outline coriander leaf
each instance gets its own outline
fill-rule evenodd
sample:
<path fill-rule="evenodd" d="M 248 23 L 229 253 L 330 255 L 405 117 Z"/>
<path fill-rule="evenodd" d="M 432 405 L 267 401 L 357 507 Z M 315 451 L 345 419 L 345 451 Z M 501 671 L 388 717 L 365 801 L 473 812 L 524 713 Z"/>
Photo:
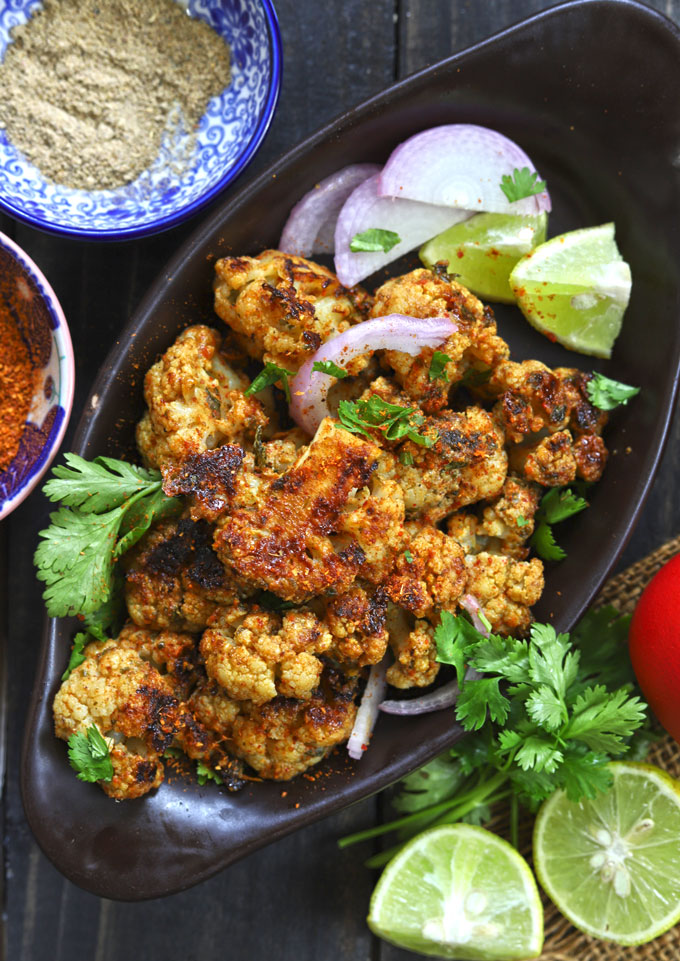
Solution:
<path fill-rule="evenodd" d="M 348 376 L 348 371 L 340 367 L 332 361 L 318 361 L 314 362 L 312 369 L 313 372 L 318 372 L 341 379 L 342 379 Z"/>
<path fill-rule="evenodd" d="M 121 536 L 116 546 L 115 552 L 118 557 L 132 547 L 146 532 L 153 523 L 179 514 L 183 508 L 182 498 L 176 497 L 168 497 L 160 487 L 147 496 L 133 503 L 126 512 L 121 524 L 120 532 Z"/>
<path fill-rule="evenodd" d="M 401 790 L 398 796 L 393 799 L 392 806 L 399 812 L 410 813 L 422 810 L 452 796 L 466 778 L 459 760 L 446 754 L 437 757 L 419 769 L 406 776 L 401 782 Z"/>
<path fill-rule="evenodd" d="M 264 368 L 254 379 L 250 385 L 243 393 L 247 396 L 251 396 L 280 381 L 287 401 L 290 403 L 290 390 L 288 378 L 295 376 L 295 372 L 289 371 L 271 362 L 267 362 Z"/>
<path fill-rule="evenodd" d="M 499 690 L 500 679 L 493 677 L 484 677 L 465 681 L 461 689 L 456 705 L 456 716 L 465 730 L 476 730 L 483 726 L 488 714 L 492 721 L 504 723 L 507 718 L 509 710 L 509 702 Z"/>
<path fill-rule="evenodd" d="M 91 783 L 101 780 L 108 781 L 112 779 L 114 772 L 107 743 L 96 726 L 92 725 L 88 729 L 86 733 L 80 732 L 71 735 L 68 740 L 68 754 L 70 766 L 78 773 L 78 779 Z"/>
<path fill-rule="evenodd" d="M 414 560 L 413 556 L 409 549 L 405 549 L 404 552 L 404 556 L 406 560 L 409 564 L 412 564 Z"/>
<path fill-rule="evenodd" d="M 535 734 L 525 738 L 514 757 L 515 762 L 524 770 L 534 769 L 539 772 L 553 773 L 563 759 L 563 752 L 555 743 L 554 739 Z"/>
<path fill-rule="evenodd" d="M 624 744 L 623 739 L 630 736 L 645 720 L 645 704 L 636 696 L 630 698 L 625 688 L 611 693 L 601 684 L 587 689 L 577 696 L 572 708 L 570 720 L 562 734 L 565 739 L 574 739 L 583 742 L 593 751 L 614 754 L 622 751 Z"/>
<path fill-rule="evenodd" d="M 362 434 L 373 440 L 370 430 L 377 430 L 389 441 L 407 439 L 421 446 L 430 447 L 434 443 L 434 439 L 418 432 L 417 428 L 424 424 L 424 418 L 415 408 L 392 404 L 385 401 L 376 394 L 372 394 L 369 398 L 355 401 L 340 401 L 338 408 L 338 417 L 343 427 L 351 432 Z"/>
<path fill-rule="evenodd" d="M 120 569 L 117 564 L 114 568 L 111 591 L 107 600 L 92 613 L 81 615 L 85 630 L 96 639 L 102 641 L 117 636 L 127 613 L 125 606 L 123 586 L 124 578 Z"/>
<path fill-rule="evenodd" d="M 579 653 L 572 651 L 568 635 L 557 634 L 551 625 L 532 624 L 530 633 L 531 641 L 529 648 L 529 675 L 535 685 L 546 685 L 554 691 L 560 699 L 564 700 L 567 689 L 577 677 L 579 664 Z"/>
<path fill-rule="evenodd" d="M 574 745 L 569 744 L 565 750 L 565 761 L 557 774 L 558 785 L 564 789 L 570 801 L 578 802 L 584 798 L 591 799 L 608 790 L 612 783 L 612 775 L 607 766 L 608 756 L 591 752 L 580 754 L 572 750 Z"/>
<path fill-rule="evenodd" d="M 606 411 L 611 410 L 620 405 L 626 405 L 630 399 L 639 393 L 640 389 L 609 378 L 602 374 L 594 372 L 592 378 L 586 383 L 586 390 L 589 399 L 593 406 Z"/>
<path fill-rule="evenodd" d="M 73 670 L 86 660 L 83 650 L 92 639 L 88 632 L 78 632 L 74 637 L 69 661 L 66 669 L 60 678 L 63 681 L 67 680 Z"/>
<path fill-rule="evenodd" d="M 435 629 L 434 636 L 437 651 L 436 658 L 438 662 L 452 665 L 456 668 L 457 680 L 459 687 L 463 684 L 465 672 L 465 666 L 470 651 L 478 642 L 483 637 L 468 620 L 462 617 L 457 617 L 443 609 L 440 616 L 440 622 Z"/>
<path fill-rule="evenodd" d="M 471 654 L 470 661 L 471 666 L 483 673 L 497 673 L 510 682 L 520 683 L 526 679 L 529 665 L 527 642 L 510 637 L 501 637 L 490 633 L 487 639 L 478 634 L 478 643 Z"/>
<path fill-rule="evenodd" d="M 160 487 L 161 476 L 158 470 L 147 470 L 125 462 L 102 456 L 88 461 L 73 453 L 65 453 L 66 465 L 57 465 L 52 470 L 52 477 L 43 485 L 43 493 L 53 502 L 60 501 L 63 506 L 79 507 L 81 511 L 89 513 L 103 513 L 121 505 L 128 499 L 142 491 L 150 491 Z"/>
<path fill-rule="evenodd" d="M 564 701 L 556 692 L 546 685 L 541 685 L 528 696 L 525 703 L 527 713 L 532 720 L 548 731 L 556 731 L 567 719 L 567 710 Z"/>
<path fill-rule="evenodd" d="M 414 462 L 413 456 L 410 452 L 406 451 L 401 451 L 399 455 L 399 460 L 403 465 L 408 466 L 412 466 Z"/>
<path fill-rule="evenodd" d="M 357 234 L 350 240 L 350 250 L 353 252 L 388 252 L 402 240 L 396 232 L 390 230 L 379 228 L 369 228 Z"/>
<path fill-rule="evenodd" d="M 488 823 L 491 819 L 493 815 L 491 807 L 486 804 L 478 804 L 477 806 L 460 817 L 461 822 L 477 826 L 482 826 Z"/>
<path fill-rule="evenodd" d="M 199 785 L 204 785 L 209 781 L 213 781 L 219 784 L 223 783 L 222 779 L 216 771 L 210 768 L 201 761 L 198 761 L 196 767 L 197 778 Z"/>
<path fill-rule="evenodd" d="M 555 541 L 552 528 L 544 521 L 538 523 L 530 540 L 530 543 L 540 558 L 547 561 L 558 561 L 566 558 L 566 553 Z"/>
<path fill-rule="evenodd" d="M 516 518 L 516 525 L 521 528 L 522 527 L 526 526 L 529 522 L 527 519 L 520 515 Z"/>
<path fill-rule="evenodd" d="M 584 498 L 577 496 L 567 488 L 553 488 L 544 495 L 541 500 L 537 517 L 551 524 L 563 521 L 588 507 L 588 503 Z"/>
<path fill-rule="evenodd" d="M 514 765 L 509 772 L 509 779 L 514 791 L 520 799 L 531 811 L 535 811 L 546 798 L 553 794 L 557 785 L 555 775 L 542 770 L 531 769 L 525 770 Z"/>
<path fill-rule="evenodd" d="M 571 632 L 571 642 L 580 652 L 580 676 L 584 683 L 584 687 L 597 683 L 605 684 L 609 689 L 616 689 L 635 682 L 635 677 L 630 659 L 627 641 L 631 615 L 627 614 L 623 615 L 610 604 L 594 610 L 588 611 Z"/>
<path fill-rule="evenodd" d="M 482 768 L 489 767 L 492 763 L 496 746 L 495 736 L 491 723 L 487 721 L 482 728 L 477 730 L 474 736 L 463 738 L 450 750 L 451 756 L 459 760 L 464 774 L 468 775 Z"/>
<path fill-rule="evenodd" d="M 108 600 L 111 591 L 116 541 L 123 515 L 120 508 L 98 515 L 62 508 L 50 515 L 50 527 L 38 533 L 43 539 L 36 550 L 34 557 L 38 579 L 44 581 L 47 586 L 43 594 L 49 615 L 54 617 L 93 613 Z"/>
<path fill-rule="evenodd" d="M 428 373 L 428 379 L 431 381 L 439 379 L 448 382 L 449 378 L 446 369 L 446 365 L 452 360 L 447 354 L 440 351 L 434 351 L 432 356 Z"/>
<path fill-rule="evenodd" d="M 538 180 L 538 173 L 535 171 L 531 172 L 527 166 L 520 169 L 514 168 L 512 175 L 502 175 L 500 187 L 509 202 L 513 202 L 542 192 L 546 189 L 546 185 L 545 181 Z"/>

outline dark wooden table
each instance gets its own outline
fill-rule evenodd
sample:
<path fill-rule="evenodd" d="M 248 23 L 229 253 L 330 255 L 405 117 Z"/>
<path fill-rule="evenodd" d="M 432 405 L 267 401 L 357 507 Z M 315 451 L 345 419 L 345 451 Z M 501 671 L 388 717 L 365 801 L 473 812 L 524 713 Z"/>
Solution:
<path fill-rule="evenodd" d="M 360 850 L 337 851 L 337 836 L 372 824 L 381 814 L 381 798 L 368 800 L 259 852 L 201 886 L 165 899 L 133 905 L 101 900 L 71 885 L 41 854 L 24 819 L 18 785 L 20 747 L 42 630 L 42 604 L 31 561 L 38 530 L 44 525 L 48 508 L 36 493 L 4 523 L 6 558 L 0 558 L 0 575 L 7 590 L 7 762 L 4 786 L 4 934 L 8 961 L 225 961 L 304 961 L 396 961 L 414 956 L 373 939 L 364 921 L 375 876 L 363 867 Z M 398 79 L 466 47 L 515 22 L 555 4 L 545 0 L 276 0 L 284 42 L 285 68 L 280 104 L 268 138 L 246 176 L 253 175 L 320 125 Z M 47 275 L 63 305 L 73 336 L 77 369 L 74 426 L 97 369 L 150 282 L 195 223 L 154 238 L 125 244 L 95 245 L 47 236 L 0 216 L 0 228 L 26 249 Z M 653 491 L 621 565 L 634 561 L 680 531 L 680 499 L 674 494 L 680 461 L 680 424 L 676 421 Z M 680 22 L 680 0 L 655 0 L 650 5 Z"/>

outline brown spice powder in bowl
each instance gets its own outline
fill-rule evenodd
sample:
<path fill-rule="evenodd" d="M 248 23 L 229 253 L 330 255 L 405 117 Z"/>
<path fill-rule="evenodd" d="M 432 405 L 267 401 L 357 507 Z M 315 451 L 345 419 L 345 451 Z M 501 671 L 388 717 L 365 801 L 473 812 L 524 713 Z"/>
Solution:
<path fill-rule="evenodd" d="M 173 141 L 172 172 L 177 176 L 192 163 L 193 133 L 211 98 L 220 94 L 230 80 L 229 46 L 208 24 L 188 16 L 184 7 L 173 0 L 47 0 L 27 23 L 14 29 L 0 72 L 3 95 L 0 104 L 0 123 L 12 143 L 49 179 L 65 186 L 87 190 L 116 188 L 135 180 L 160 154 L 164 135 Z"/>

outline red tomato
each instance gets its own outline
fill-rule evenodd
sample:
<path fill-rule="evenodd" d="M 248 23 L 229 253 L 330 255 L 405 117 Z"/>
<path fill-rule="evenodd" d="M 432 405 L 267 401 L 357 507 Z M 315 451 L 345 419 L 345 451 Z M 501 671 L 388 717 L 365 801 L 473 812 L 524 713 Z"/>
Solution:
<path fill-rule="evenodd" d="M 630 654 L 634 670 L 643 693 L 652 710 L 666 730 L 680 743 L 680 553 L 663 566 L 652 579 L 643 592 L 634 612 L 630 628 L 629 641 Z"/>

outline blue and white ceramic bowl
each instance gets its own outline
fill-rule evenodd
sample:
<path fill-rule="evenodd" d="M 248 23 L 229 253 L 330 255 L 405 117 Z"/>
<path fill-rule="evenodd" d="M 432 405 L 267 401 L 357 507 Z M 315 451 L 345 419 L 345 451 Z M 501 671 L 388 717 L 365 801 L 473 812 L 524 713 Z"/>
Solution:
<path fill-rule="evenodd" d="M 82 238 L 117 240 L 151 234 L 171 227 L 204 207 L 244 169 L 262 142 L 275 111 L 281 80 L 281 41 L 277 18 L 271 0 L 177 0 L 190 14 L 208 22 L 230 44 L 232 81 L 219 97 L 212 99 L 199 125 L 194 164 L 180 179 L 162 157 L 134 182 L 119 189 L 90 191 L 65 187 L 50 182 L 7 139 L 0 129 L 0 207 L 12 216 L 39 228 Z M 7 0 L 0 4 L 0 59 L 11 40 L 11 28 L 27 21 L 43 0 Z"/>
<path fill-rule="evenodd" d="M 69 330 L 62 310 L 54 292 L 42 273 L 26 253 L 5 235 L 0 232 L 0 296 L 4 305 L 8 306 L 26 344 L 35 370 L 33 398 L 17 454 L 7 468 L 0 473 L 0 521 L 26 498 L 46 471 L 62 442 L 72 408 L 74 388 L 74 358 Z"/>

